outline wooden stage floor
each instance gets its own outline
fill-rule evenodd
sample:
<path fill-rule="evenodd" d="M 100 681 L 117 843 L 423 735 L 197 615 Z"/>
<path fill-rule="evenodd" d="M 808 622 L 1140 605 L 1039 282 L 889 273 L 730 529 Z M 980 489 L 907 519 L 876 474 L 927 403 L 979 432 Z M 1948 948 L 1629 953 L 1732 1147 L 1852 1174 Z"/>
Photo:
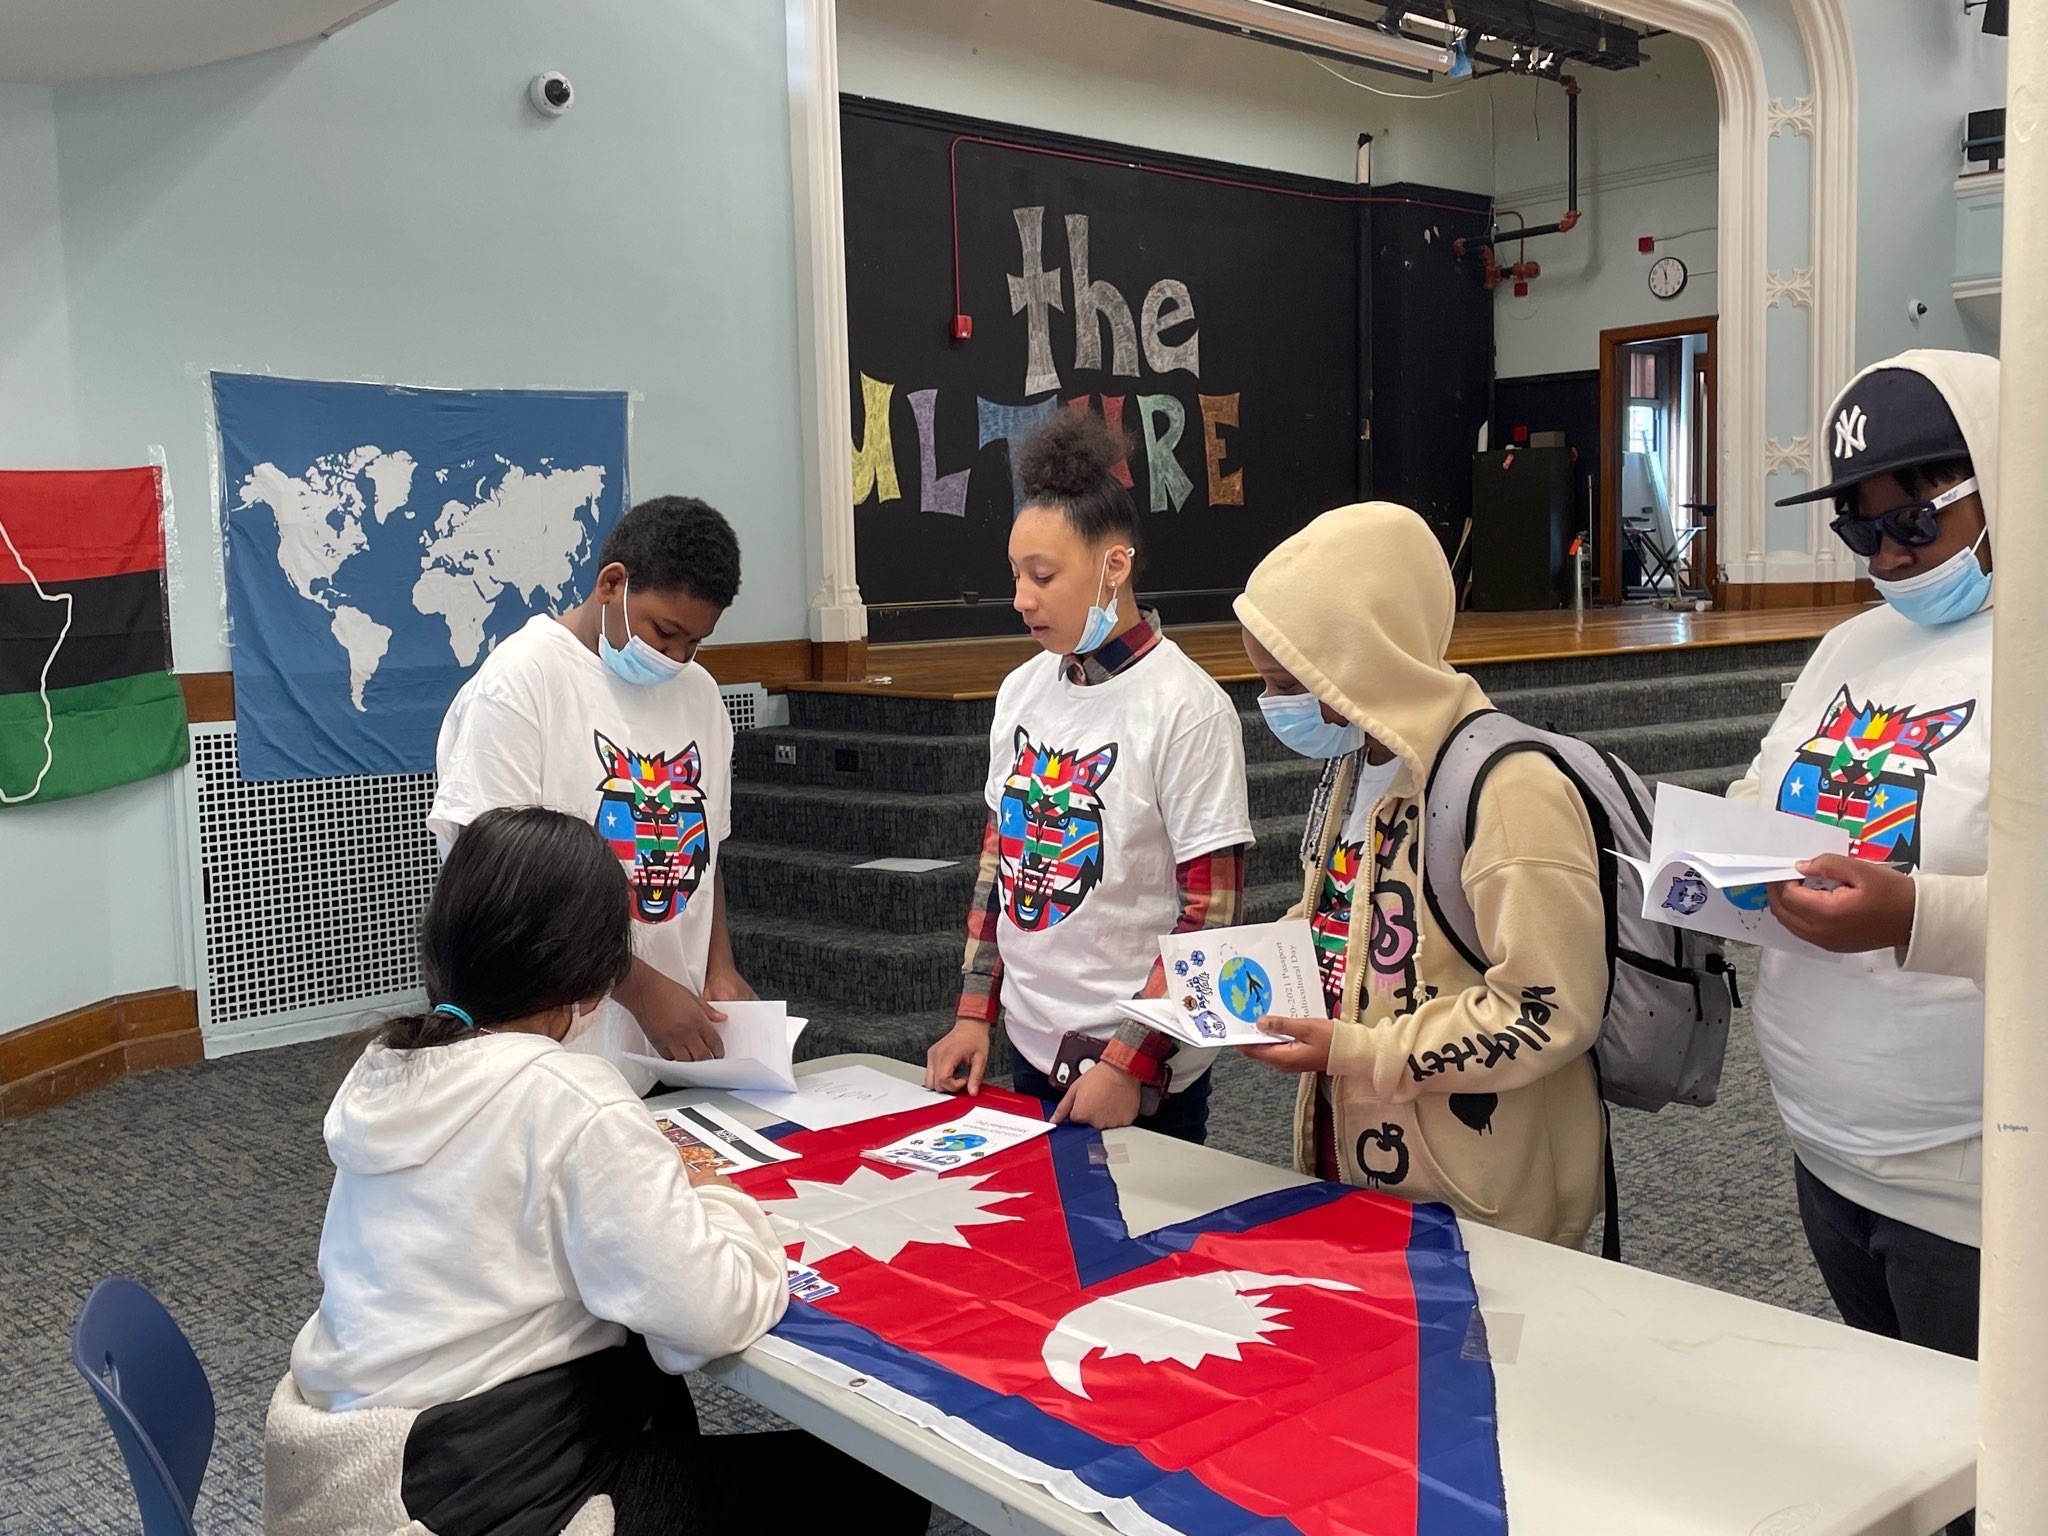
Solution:
<path fill-rule="evenodd" d="M 1741 612 L 1675 613 L 1649 607 L 1595 609 L 1577 617 L 1567 612 L 1462 614 L 1456 623 L 1449 659 L 1459 666 L 1688 647 L 1710 647 L 1817 638 L 1862 610 L 1854 605 Z M 875 645 L 868 650 L 867 677 L 857 681 L 792 683 L 796 690 L 927 699 L 962 700 L 992 698 L 1003 676 L 1039 649 L 1027 636 Z M 1169 627 L 1170 635 L 1219 682 L 1253 678 L 1235 623 Z"/>

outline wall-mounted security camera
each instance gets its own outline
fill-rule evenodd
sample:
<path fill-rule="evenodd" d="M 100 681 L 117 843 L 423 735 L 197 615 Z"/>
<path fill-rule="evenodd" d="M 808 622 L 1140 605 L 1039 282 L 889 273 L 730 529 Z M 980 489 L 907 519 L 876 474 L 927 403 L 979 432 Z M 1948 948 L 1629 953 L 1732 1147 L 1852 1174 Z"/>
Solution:
<path fill-rule="evenodd" d="M 536 110 L 548 117 L 559 117 L 567 113 L 573 101 L 573 90 L 568 77 L 559 71 L 544 71 L 533 78 L 529 87 L 529 99 Z"/>
<path fill-rule="evenodd" d="M 1929 309 L 1926 303 L 1917 299 L 1908 300 L 1907 307 L 1909 322 L 1916 324 L 1929 313 Z"/>

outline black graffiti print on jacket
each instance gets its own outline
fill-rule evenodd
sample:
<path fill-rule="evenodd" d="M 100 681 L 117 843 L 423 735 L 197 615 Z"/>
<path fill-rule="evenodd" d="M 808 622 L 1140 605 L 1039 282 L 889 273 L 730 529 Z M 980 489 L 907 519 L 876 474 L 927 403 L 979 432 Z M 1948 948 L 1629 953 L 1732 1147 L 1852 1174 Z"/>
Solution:
<path fill-rule="evenodd" d="M 1395 1123 L 1384 1123 L 1377 1128 L 1364 1131 L 1357 1138 L 1354 1152 L 1367 1188 L 1395 1187 L 1406 1180 L 1410 1166 L 1410 1153 L 1406 1146 L 1403 1128 Z"/>
<path fill-rule="evenodd" d="M 1533 986 L 1522 989 L 1519 1017 L 1500 1032 L 1470 1035 L 1409 1057 L 1408 1066 L 1413 1079 L 1419 1083 L 1453 1070 L 1463 1075 L 1469 1064 L 1483 1071 L 1515 1059 L 1521 1051 L 1539 1052 L 1553 1041 L 1547 1027 L 1554 1013 L 1551 1001 L 1557 990 L 1554 986 Z"/>

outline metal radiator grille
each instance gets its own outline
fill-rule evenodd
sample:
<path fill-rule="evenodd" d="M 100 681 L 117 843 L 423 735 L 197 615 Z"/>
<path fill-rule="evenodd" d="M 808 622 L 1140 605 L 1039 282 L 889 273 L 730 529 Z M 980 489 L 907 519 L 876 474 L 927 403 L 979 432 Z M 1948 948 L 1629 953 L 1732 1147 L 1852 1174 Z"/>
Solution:
<path fill-rule="evenodd" d="M 344 1010 L 349 1006 L 418 987 L 417 924 L 438 870 L 437 853 L 424 821 L 436 787 L 434 774 L 249 783 L 239 777 L 234 726 L 194 727 L 193 756 L 201 868 L 207 1027 Z"/>

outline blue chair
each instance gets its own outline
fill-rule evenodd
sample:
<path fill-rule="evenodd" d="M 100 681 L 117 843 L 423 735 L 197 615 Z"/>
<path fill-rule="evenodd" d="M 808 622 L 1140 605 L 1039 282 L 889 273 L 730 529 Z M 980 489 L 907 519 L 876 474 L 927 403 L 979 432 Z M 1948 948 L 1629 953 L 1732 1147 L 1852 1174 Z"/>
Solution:
<path fill-rule="evenodd" d="M 126 1462 L 140 1508 L 144 1536 L 196 1536 L 192 1515 L 215 1437 L 215 1402 L 206 1374 L 179 1325 L 144 1286 L 117 1276 L 99 1283 L 80 1308 L 72 1334 L 72 1363 L 96 1395 Z"/>

